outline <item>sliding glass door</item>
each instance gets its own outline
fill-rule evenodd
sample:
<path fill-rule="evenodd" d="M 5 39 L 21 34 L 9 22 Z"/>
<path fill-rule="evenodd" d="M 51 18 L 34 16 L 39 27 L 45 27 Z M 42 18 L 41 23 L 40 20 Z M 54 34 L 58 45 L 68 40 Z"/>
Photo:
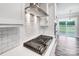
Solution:
<path fill-rule="evenodd" d="M 59 19 L 58 23 L 59 27 L 59 35 L 63 35 L 73 37 L 76 35 L 76 20 L 78 19 L 74 18 L 69 18 L 71 19 L 67 18 L 63 18 L 65 19 Z"/>

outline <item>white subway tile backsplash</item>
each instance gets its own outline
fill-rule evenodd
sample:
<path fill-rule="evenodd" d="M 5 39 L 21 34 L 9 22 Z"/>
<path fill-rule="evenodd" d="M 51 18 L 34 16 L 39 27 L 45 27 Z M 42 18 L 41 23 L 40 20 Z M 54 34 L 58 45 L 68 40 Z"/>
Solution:
<path fill-rule="evenodd" d="M 5 52 L 10 49 L 11 49 L 15 47 L 19 44 L 19 34 L 18 33 L 19 29 L 15 27 L 7 27 L 5 28 L 0 28 L 0 54 L 1 54 Z"/>

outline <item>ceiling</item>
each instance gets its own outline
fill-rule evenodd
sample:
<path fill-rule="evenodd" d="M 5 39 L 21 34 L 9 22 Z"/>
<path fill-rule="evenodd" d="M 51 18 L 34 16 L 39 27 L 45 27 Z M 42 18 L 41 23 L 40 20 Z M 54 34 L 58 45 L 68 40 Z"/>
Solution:
<path fill-rule="evenodd" d="M 57 6 L 56 11 L 57 16 L 58 15 L 62 15 L 72 13 L 79 13 L 79 3 L 57 3 L 56 6 Z"/>

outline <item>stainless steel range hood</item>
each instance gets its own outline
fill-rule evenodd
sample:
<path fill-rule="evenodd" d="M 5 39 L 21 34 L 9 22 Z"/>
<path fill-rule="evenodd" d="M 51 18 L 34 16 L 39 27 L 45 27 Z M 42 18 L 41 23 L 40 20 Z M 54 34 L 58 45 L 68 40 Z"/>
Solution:
<path fill-rule="evenodd" d="M 33 2 L 30 6 L 25 8 L 25 13 L 29 13 L 33 15 L 39 16 L 40 17 L 44 17 L 48 16 L 48 14 L 36 4 L 33 4 Z"/>

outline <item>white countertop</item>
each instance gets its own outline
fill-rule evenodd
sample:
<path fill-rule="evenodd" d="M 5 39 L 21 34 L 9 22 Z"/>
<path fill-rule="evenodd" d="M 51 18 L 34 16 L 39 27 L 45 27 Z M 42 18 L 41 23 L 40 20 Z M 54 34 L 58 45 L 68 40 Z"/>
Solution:
<path fill-rule="evenodd" d="M 27 48 L 23 47 L 23 45 L 21 45 L 11 50 L 6 52 L 7 53 L 2 54 L 2 56 L 42 56 L 40 55 L 35 52 L 34 52 Z M 44 55 L 45 56 L 49 56 L 52 49 L 55 44 L 56 39 L 53 38 L 53 39 L 50 45 L 46 51 Z"/>

